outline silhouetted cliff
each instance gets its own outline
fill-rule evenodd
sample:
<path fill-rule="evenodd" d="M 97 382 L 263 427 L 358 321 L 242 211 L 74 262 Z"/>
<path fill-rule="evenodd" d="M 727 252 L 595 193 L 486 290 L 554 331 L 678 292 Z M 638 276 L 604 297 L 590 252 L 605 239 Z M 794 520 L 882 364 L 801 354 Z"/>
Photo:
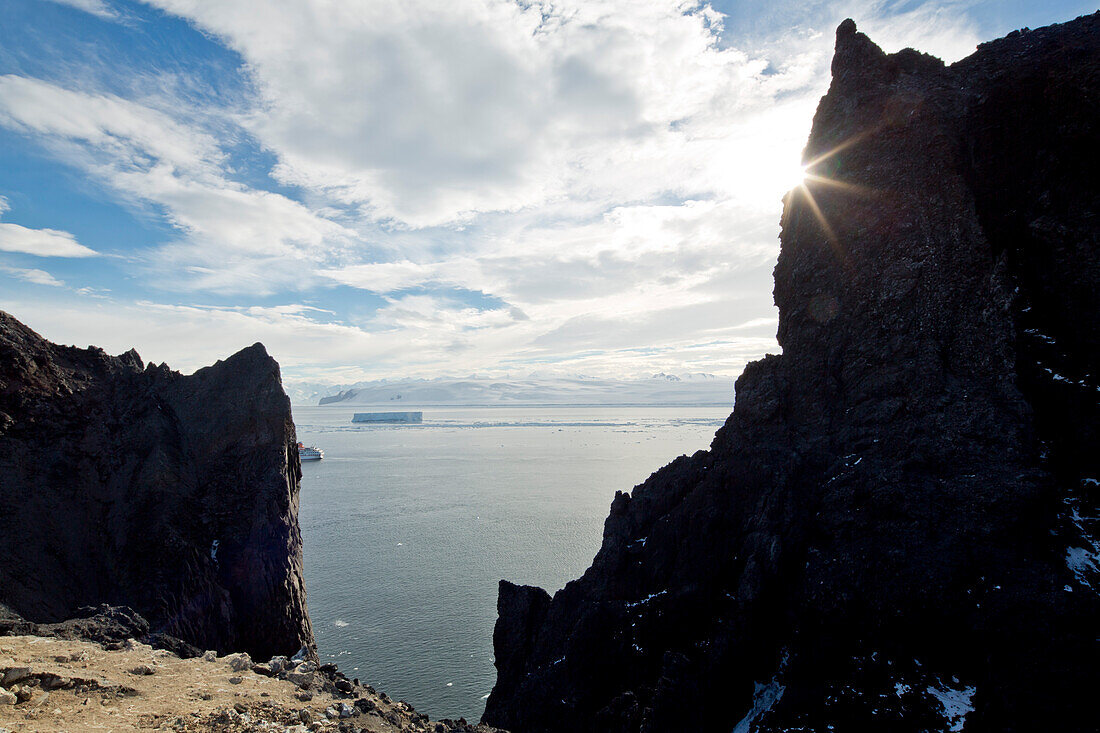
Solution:
<path fill-rule="evenodd" d="M 848 20 L 838 28 L 831 88 L 818 107 L 805 155 L 812 176 L 786 198 L 775 289 L 782 354 L 750 364 L 736 384 L 736 408 L 707 451 L 678 459 L 612 503 L 601 548 L 588 572 L 553 596 L 501 581 L 495 642 L 498 678 L 483 720 L 516 731 L 753 731 L 1094 730 L 1099 577 L 1097 530 L 1100 314 L 1100 14 L 983 44 L 973 56 L 950 66 L 911 49 L 887 56 Z"/>
<path fill-rule="evenodd" d="M 81 349 L 52 344 L 7 314 L 0 312 L 0 529 L 5 554 L 0 563 L 0 600 L 29 621 L 48 623 L 78 615 L 78 608 L 102 603 L 132 607 L 149 621 L 151 632 L 177 637 L 203 650 L 246 651 L 259 658 L 292 653 L 313 642 L 302 576 L 301 539 L 297 520 L 300 473 L 294 427 L 276 363 L 259 343 L 186 377 L 162 365 L 145 367 L 134 350 L 115 358 L 96 348 Z"/>

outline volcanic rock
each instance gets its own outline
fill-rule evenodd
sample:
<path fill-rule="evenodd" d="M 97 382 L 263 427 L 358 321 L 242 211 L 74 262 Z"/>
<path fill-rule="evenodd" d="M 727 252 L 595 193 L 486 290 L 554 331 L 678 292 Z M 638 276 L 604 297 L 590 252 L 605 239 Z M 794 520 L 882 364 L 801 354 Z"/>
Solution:
<path fill-rule="evenodd" d="M 144 365 L 134 350 L 115 358 L 95 347 L 82 349 L 50 343 L 6 313 L 0 312 L 0 529 L 7 557 L 0 567 L 0 601 L 29 623 L 50 624 L 81 616 L 81 607 L 105 604 L 133 609 L 147 623 L 147 632 L 175 638 L 200 649 L 246 652 L 263 659 L 314 643 L 305 604 L 300 533 L 297 521 L 300 468 L 289 401 L 282 388 L 278 366 L 259 343 L 187 377 L 163 366 Z M 0 614 L 10 633 L 31 633 Z"/>
<path fill-rule="evenodd" d="M 838 28 L 831 87 L 818 107 L 805 155 L 811 176 L 786 198 L 774 291 L 783 353 L 750 364 L 737 382 L 735 409 L 707 451 L 679 458 L 612 503 L 600 551 L 587 572 L 554 595 L 501 582 L 494 644 L 498 678 L 482 719 L 518 733 L 534 731 L 967 731 L 1094 730 L 1100 575 L 1097 506 L 1100 482 L 1100 176 L 1100 18 L 1100 13 L 1048 28 L 1015 32 L 951 66 L 911 48 L 888 56 L 847 20 Z"/>

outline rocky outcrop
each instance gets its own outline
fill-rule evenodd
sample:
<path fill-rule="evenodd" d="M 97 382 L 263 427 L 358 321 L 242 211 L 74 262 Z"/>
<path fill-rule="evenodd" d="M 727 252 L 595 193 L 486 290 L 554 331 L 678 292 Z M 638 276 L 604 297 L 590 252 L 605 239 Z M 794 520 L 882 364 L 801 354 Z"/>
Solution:
<path fill-rule="evenodd" d="M 51 344 L 7 314 L 0 312 L 0 527 L 5 551 L 0 567 L 0 600 L 31 623 L 48 624 L 79 616 L 81 606 L 129 606 L 148 621 L 150 634 L 175 637 L 204 650 L 246 651 L 262 659 L 312 644 L 313 635 L 306 609 L 300 534 L 297 521 L 300 468 L 289 401 L 282 388 L 278 366 L 259 343 L 189 376 L 143 362 L 134 351 L 113 358 L 97 348 L 81 349 Z"/>
<path fill-rule="evenodd" d="M 1100 578 L 1097 551 L 1100 403 L 1100 185 L 1093 167 L 1100 158 L 1100 13 L 1059 26 L 1013 33 L 951 66 L 911 49 L 887 56 L 848 20 L 838 28 L 831 88 L 818 107 L 805 155 L 812 176 L 786 198 L 775 287 L 782 353 L 749 365 L 737 382 L 735 409 L 707 451 L 678 459 L 629 493 L 617 493 L 605 525 L 603 545 L 588 571 L 549 599 L 540 591 L 502 583 L 495 641 L 498 679 L 483 720 L 516 731 L 560 731 L 1093 730 Z"/>

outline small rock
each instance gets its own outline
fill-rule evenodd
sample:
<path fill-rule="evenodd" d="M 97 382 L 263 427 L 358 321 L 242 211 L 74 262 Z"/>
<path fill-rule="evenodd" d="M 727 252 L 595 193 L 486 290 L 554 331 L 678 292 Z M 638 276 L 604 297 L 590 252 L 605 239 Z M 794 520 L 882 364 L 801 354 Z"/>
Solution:
<path fill-rule="evenodd" d="M 330 706 L 325 709 L 325 715 L 329 720 L 334 719 L 338 717 L 338 714 L 335 708 Z"/>
<path fill-rule="evenodd" d="M 297 671 L 292 671 L 287 674 L 286 679 L 302 689 L 306 689 L 314 685 L 314 673 L 301 673 Z"/>
<path fill-rule="evenodd" d="M 271 669 L 273 674 L 278 674 L 287 669 L 290 665 L 288 658 L 282 655 L 273 657 L 266 663 Z"/>
<path fill-rule="evenodd" d="M 345 693 L 349 693 L 353 691 L 353 685 L 348 680 L 344 679 L 337 679 L 335 683 L 336 688 L 340 691 Z"/>
<path fill-rule="evenodd" d="M 269 664 L 263 663 L 256 663 L 251 668 L 251 672 L 268 677 L 272 677 L 275 674 Z"/>
<path fill-rule="evenodd" d="M 151 646 L 137 641 L 132 638 L 125 640 L 123 647 L 127 650 L 132 651 L 138 651 L 147 653 L 151 653 L 153 651 Z"/>
<path fill-rule="evenodd" d="M 43 676 L 42 683 L 43 689 L 51 690 L 68 688 L 72 683 L 69 678 L 55 675 Z"/>
<path fill-rule="evenodd" d="M 311 710 L 304 708 L 299 711 L 298 716 L 302 723 L 308 725 L 313 721 Z"/>
<path fill-rule="evenodd" d="M 3 688 L 0 688 L 0 705 L 14 705 L 17 703 L 18 699 L 16 695 Z"/>
<path fill-rule="evenodd" d="M 147 664 L 143 664 L 135 667 L 130 670 L 130 674 L 139 676 L 146 675 L 151 675 L 155 674 L 155 668 Z"/>
<path fill-rule="evenodd" d="M 229 683 L 235 685 L 243 683 L 243 678 L 239 676 L 234 676 L 229 678 Z"/>
<path fill-rule="evenodd" d="M 31 707 L 37 708 L 43 706 L 49 699 L 50 693 L 43 691 L 34 697 L 31 703 Z"/>
<path fill-rule="evenodd" d="M 203 692 L 201 693 L 200 694 L 200 698 L 204 700 L 209 700 L 213 699 L 213 695 L 211 693 L 207 692 Z"/>
<path fill-rule="evenodd" d="M 0 686 L 9 687 L 13 684 L 22 680 L 30 676 L 32 670 L 28 667 L 13 667 L 4 672 L 2 680 L 0 680 Z"/>
<path fill-rule="evenodd" d="M 208 650 L 203 653 L 202 658 L 205 661 L 209 662 L 213 662 L 217 660 L 217 652 L 213 650 Z"/>
<path fill-rule="evenodd" d="M 237 653 L 227 657 L 231 670 L 239 672 L 251 669 L 252 663 L 250 656 L 246 653 Z"/>
<path fill-rule="evenodd" d="M 312 700 L 313 696 L 312 692 L 305 691 L 304 690 L 296 693 L 296 698 L 300 701 L 307 702 Z"/>
<path fill-rule="evenodd" d="M 31 689 L 25 686 L 21 686 L 12 688 L 12 692 L 14 692 L 20 702 L 24 702 L 30 699 L 32 695 Z"/>
<path fill-rule="evenodd" d="M 337 711 L 340 718 L 346 718 L 351 717 L 354 713 L 354 709 L 345 702 L 341 702 L 337 707 Z"/>
<path fill-rule="evenodd" d="M 234 704 L 234 709 L 239 713 L 245 713 L 247 710 L 246 706 L 239 702 Z"/>

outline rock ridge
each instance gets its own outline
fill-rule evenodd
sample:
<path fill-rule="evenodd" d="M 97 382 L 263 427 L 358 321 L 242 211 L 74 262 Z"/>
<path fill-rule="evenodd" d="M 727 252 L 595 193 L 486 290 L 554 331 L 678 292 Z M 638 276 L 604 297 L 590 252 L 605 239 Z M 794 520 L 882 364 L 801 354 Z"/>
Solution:
<path fill-rule="evenodd" d="M 258 343 L 187 377 L 161 365 L 144 365 L 135 350 L 113 357 L 96 347 L 82 349 L 50 343 L 11 316 L 0 311 L 0 528 L 7 552 L 0 569 L 0 601 L 33 624 L 51 624 L 80 616 L 82 606 L 128 606 L 149 621 L 149 633 L 175 638 L 200 649 L 248 652 L 263 659 L 314 644 L 306 607 L 301 541 L 297 518 L 301 474 L 289 401 L 283 390 L 278 365 Z"/>
<path fill-rule="evenodd" d="M 831 88 L 819 104 L 804 156 L 810 176 L 786 197 L 774 292 L 783 354 L 751 363 L 737 381 L 735 409 L 708 449 L 676 460 L 612 503 L 601 548 L 586 573 L 555 594 L 501 582 L 494 642 L 498 679 L 482 720 L 515 731 L 720 731 L 847 730 L 1086 731 L 1096 722 L 1090 686 L 1098 653 L 1094 619 L 1100 618 L 1100 461 L 1095 450 L 1100 426 L 1100 186 L 1091 168 L 1100 157 L 1100 13 L 1046 28 L 1014 32 L 950 66 L 912 49 L 886 55 L 848 19 L 838 27 Z"/>

